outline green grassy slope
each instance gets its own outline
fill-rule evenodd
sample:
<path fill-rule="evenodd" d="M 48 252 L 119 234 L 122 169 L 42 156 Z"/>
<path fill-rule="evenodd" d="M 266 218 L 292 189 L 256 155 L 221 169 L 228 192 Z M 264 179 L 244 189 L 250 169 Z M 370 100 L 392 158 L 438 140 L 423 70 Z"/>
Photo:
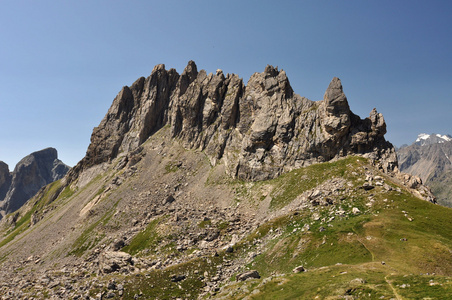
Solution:
<path fill-rule="evenodd" d="M 368 192 L 357 188 L 351 197 L 342 200 L 342 206 L 358 207 L 361 212 L 355 215 L 351 214 L 346 217 L 337 217 L 326 226 L 321 220 L 313 221 L 308 212 L 302 212 L 286 216 L 263 225 L 253 237 L 250 244 L 257 239 L 264 239 L 268 233 L 267 227 L 282 233 L 270 239 L 265 248 L 247 267 L 258 270 L 263 279 L 242 283 L 236 283 L 225 289 L 220 295 L 226 298 L 241 299 L 247 295 L 252 299 L 337 299 L 347 296 L 353 296 L 357 299 L 450 299 L 452 295 L 452 210 L 419 199 L 404 191 L 385 191 L 378 187 Z M 365 164 L 350 158 L 336 163 L 330 163 L 309 167 L 302 171 L 294 172 L 300 174 L 307 173 L 313 175 L 308 179 L 321 181 L 321 174 L 333 175 L 340 174 L 354 183 L 360 182 L 349 171 L 353 169 L 358 172 Z M 291 269 L 302 264 L 308 271 L 300 274 L 292 274 Z M 282 180 L 284 184 L 298 182 L 288 173 L 289 180 L 277 179 L 277 185 Z M 305 224 L 310 224 L 310 230 L 303 232 L 293 229 L 302 228 Z M 321 215 L 328 215 L 328 206 L 319 210 Z M 295 190 L 301 187 L 288 185 L 287 189 Z M 368 199 L 372 199 L 372 205 L 365 209 Z M 395 187 L 394 183 L 388 180 L 389 184 Z"/>

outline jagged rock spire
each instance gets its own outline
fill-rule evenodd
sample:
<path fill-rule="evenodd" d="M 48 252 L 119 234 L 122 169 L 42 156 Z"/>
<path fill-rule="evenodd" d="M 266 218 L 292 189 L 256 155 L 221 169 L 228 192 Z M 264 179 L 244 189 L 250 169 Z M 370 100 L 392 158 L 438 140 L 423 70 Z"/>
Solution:
<path fill-rule="evenodd" d="M 124 88 L 113 102 L 112 106 L 100 125 L 94 130 L 86 157 L 72 170 L 74 174 L 93 165 L 113 159 L 120 153 L 134 152 L 151 135 L 168 123 L 172 137 L 179 139 L 188 149 L 199 149 L 205 152 L 213 164 L 223 160 L 230 175 L 253 180 L 272 178 L 287 170 L 316 162 L 326 161 L 351 154 L 361 154 L 381 163 L 383 168 L 390 171 L 397 163 L 394 148 L 383 137 L 386 130 L 383 117 L 375 111 L 367 118 L 363 120 L 351 112 L 339 78 L 333 78 L 326 91 L 322 101 L 315 102 L 294 94 L 285 72 L 268 64 L 263 73 L 254 73 L 246 85 L 236 74 L 224 76 L 223 72 L 208 74 L 203 70 L 198 72 L 196 64 L 191 60 L 180 76 L 174 69 L 166 70 L 164 65 L 156 65 L 150 77 L 139 79 L 130 89 Z"/>

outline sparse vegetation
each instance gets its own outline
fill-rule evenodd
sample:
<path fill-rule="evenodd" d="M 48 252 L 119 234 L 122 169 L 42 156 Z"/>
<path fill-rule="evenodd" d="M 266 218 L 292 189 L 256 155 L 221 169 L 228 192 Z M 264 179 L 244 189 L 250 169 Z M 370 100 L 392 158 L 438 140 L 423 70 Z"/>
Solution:
<path fill-rule="evenodd" d="M 100 218 L 87 227 L 74 242 L 68 255 L 74 255 L 80 257 L 86 253 L 89 250 L 95 247 L 105 236 L 105 234 L 97 231 L 98 227 L 102 225 L 105 226 L 109 221 L 112 217 L 115 211 L 116 207 L 118 203 L 117 201 L 114 206 L 109 210 Z"/>
<path fill-rule="evenodd" d="M 173 162 L 170 162 L 165 165 L 165 169 L 166 173 L 171 173 L 176 172 L 180 169 L 179 168 L 178 164 Z"/>

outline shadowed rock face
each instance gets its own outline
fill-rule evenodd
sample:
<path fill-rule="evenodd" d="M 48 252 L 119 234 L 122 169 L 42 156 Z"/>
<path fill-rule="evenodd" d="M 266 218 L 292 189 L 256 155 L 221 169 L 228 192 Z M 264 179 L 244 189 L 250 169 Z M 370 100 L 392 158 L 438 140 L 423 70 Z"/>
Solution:
<path fill-rule="evenodd" d="M 11 175 L 7 164 L 2 161 L 0 161 L 0 200 L 4 199 L 9 188 L 11 184 L 12 175 Z"/>
<path fill-rule="evenodd" d="M 57 150 L 53 148 L 48 148 L 43 150 L 32 153 L 21 160 L 16 166 L 12 174 L 9 174 L 8 167 L 5 163 L 0 163 L 0 197 L 0 210 L 4 215 L 15 211 L 21 207 L 26 201 L 32 197 L 44 186 L 63 177 L 70 168 L 57 158 Z M 8 181 L 5 170 L 5 166 L 9 175 L 9 184 L 6 184 Z M 6 180 L 1 179 L 6 178 Z"/>
<path fill-rule="evenodd" d="M 393 146 L 385 140 L 386 126 L 382 115 L 373 110 L 368 118 L 362 119 L 351 112 L 340 79 L 334 77 L 321 101 L 312 101 L 294 93 L 285 72 L 268 65 L 262 73 L 254 73 L 246 86 L 241 78 L 234 74 L 224 75 L 220 69 L 214 74 L 207 74 L 204 70 L 198 71 L 194 62 L 190 61 L 181 76 L 174 69 L 166 70 L 164 65 L 157 65 L 148 78 L 140 78 L 130 87 L 124 87 L 117 96 L 105 117 L 93 131 L 86 156 L 71 172 L 70 177 L 75 178 L 79 172 L 94 165 L 112 160 L 120 153 L 134 152 L 150 136 L 165 125 L 170 126 L 172 136 L 179 139 L 186 148 L 203 150 L 214 165 L 223 162 L 231 176 L 249 180 L 259 180 L 273 178 L 286 171 L 317 162 L 327 161 L 352 154 L 361 154 L 379 163 L 385 171 L 393 170 L 398 164 Z"/>

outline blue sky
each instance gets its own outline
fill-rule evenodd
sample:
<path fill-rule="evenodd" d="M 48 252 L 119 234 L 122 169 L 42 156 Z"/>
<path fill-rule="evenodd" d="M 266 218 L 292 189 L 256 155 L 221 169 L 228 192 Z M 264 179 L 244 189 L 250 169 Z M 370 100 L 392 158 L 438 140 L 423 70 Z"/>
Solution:
<path fill-rule="evenodd" d="M 375 107 L 384 115 L 388 128 L 387 139 L 397 146 L 414 141 L 420 132 L 451 134 L 452 88 L 452 1 L 444 1 L 165 1 L 18 1 L 2 0 L 0 12 L 0 158 L 13 168 L 20 159 L 32 152 L 48 147 L 57 147 L 60 159 L 73 167 L 85 154 L 93 127 L 98 125 L 122 86 L 132 84 L 138 77 L 150 75 L 154 65 L 164 63 L 168 69 L 175 68 L 181 73 L 189 60 L 194 60 L 199 68 L 211 73 L 220 67 L 226 73 L 236 73 L 247 82 L 253 72 L 262 72 L 268 63 L 286 71 L 295 92 L 312 100 L 320 100 L 334 75 L 340 78 L 353 112 L 364 118 Z"/>

